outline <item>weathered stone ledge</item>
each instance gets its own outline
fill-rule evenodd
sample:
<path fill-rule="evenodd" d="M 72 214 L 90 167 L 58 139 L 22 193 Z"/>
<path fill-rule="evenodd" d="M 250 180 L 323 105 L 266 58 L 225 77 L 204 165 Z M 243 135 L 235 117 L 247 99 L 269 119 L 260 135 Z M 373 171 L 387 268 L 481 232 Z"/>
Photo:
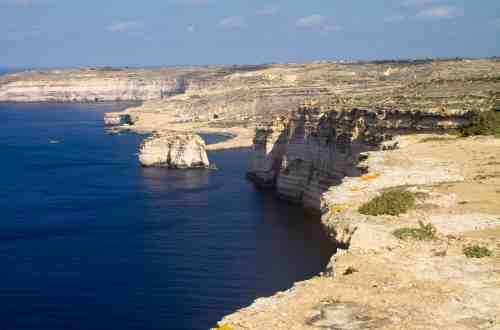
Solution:
<path fill-rule="evenodd" d="M 500 329 L 500 307 L 497 300 L 500 292 L 500 204 L 493 202 L 499 198 L 495 193 L 500 187 L 500 177 L 494 164 L 500 164 L 500 140 L 491 138 L 462 139 L 432 135 L 408 135 L 397 139 L 399 149 L 367 152 L 358 165 L 364 168 L 364 174 L 356 177 L 345 177 L 339 185 L 332 186 L 322 194 L 324 214 L 321 220 L 343 248 L 333 257 L 324 274 L 296 284 L 291 289 L 267 298 L 259 298 L 251 305 L 223 318 L 218 324 L 232 330 L 255 329 L 438 329 Z M 362 215 L 357 211 L 360 205 L 388 188 L 403 187 L 417 193 L 419 197 L 415 210 L 400 216 L 383 216 L 375 217 Z M 393 234 L 394 230 L 403 227 L 418 227 L 418 221 L 434 224 L 438 232 L 438 240 L 426 242 L 398 240 Z M 463 248 L 473 243 L 488 246 L 496 253 L 496 257 L 477 260 L 469 259 L 463 255 Z M 477 172 L 488 178 L 490 187 L 487 192 L 477 177 Z M 476 203 L 463 203 L 468 199 L 474 199 Z M 482 186 L 483 194 L 475 193 Z"/>

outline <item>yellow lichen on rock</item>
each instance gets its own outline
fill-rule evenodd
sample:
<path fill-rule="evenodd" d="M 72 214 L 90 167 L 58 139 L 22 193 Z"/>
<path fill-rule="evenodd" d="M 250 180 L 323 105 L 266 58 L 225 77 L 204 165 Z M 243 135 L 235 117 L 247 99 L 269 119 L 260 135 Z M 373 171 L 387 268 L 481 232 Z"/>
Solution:
<path fill-rule="evenodd" d="M 364 175 L 361 177 L 361 181 L 367 182 L 372 181 L 378 178 L 381 174 L 378 172 L 374 172 L 369 174 Z"/>
<path fill-rule="evenodd" d="M 214 329 L 217 330 L 233 330 L 233 328 L 231 326 L 227 325 L 221 325 L 218 327 Z"/>
<path fill-rule="evenodd" d="M 349 205 L 343 205 L 339 204 L 337 205 L 331 205 L 329 206 L 329 210 L 332 215 L 336 215 L 341 213 L 348 209 L 349 207 Z"/>

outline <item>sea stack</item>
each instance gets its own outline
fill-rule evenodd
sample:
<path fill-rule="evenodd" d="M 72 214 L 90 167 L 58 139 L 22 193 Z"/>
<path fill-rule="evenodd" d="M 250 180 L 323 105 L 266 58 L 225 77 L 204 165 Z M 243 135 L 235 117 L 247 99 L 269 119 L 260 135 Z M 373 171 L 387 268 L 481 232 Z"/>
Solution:
<path fill-rule="evenodd" d="M 148 166 L 174 168 L 180 169 L 195 168 L 209 168 L 209 162 L 206 150 L 206 146 L 204 141 L 199 135 L 192 133 L 156 133 L 151 137 L 146 139 L 141 145 L 139 151 L 139 161 L 142 166 Z"/>
<path fill-rule="evenodd" d="M 133 124 L 132 120 L 130 115 L 126 113 L 117 112 L 114 112 L 110 113 L 106 113 L 104 116 L 104 122 L 105 126 L 112 126 L 129 125 Z"/>

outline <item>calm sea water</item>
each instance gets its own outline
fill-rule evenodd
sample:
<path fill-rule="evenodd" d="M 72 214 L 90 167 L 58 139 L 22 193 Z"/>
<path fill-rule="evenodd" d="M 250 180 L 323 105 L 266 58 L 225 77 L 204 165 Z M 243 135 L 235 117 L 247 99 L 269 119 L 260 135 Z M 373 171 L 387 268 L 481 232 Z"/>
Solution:
<path fill-rule="evenodd" d="M 102 122 L 103 113 L 123 109 L 123 104 L 76 105 L 46 104 L 0 104 L 0 211 L 0 329 L 207 329 L 224 315 L 249 304 L 255 298 L 288 288 L 295 281 L 305 279 L 321 271 L 328 261 L 333 249 L 315 216 L 304 213 L 302 209 L 277 200 L 270 194 L 256 190 L 244 177 L 251 151 L 223 151 L 209 154 L 210 159 L 219 167 L 219 171 L 191 170 L 180 171 L 139 167 L 135 152 L 143 137 L 136 135 L 106 135 Z"/>

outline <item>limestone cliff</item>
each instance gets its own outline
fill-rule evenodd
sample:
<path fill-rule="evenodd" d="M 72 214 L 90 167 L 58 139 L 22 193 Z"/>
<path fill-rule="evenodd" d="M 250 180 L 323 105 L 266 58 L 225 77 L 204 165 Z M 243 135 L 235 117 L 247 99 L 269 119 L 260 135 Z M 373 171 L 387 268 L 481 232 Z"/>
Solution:
<path fill-rule="evenodd" d="M 344 177 L 359 177 L 367 170 L 359 165 L 366 152 L 380 149 L 397 147 L 395 136 L 412 132 L 441 132 L 457 128 L 468 121 L 469 113 L 465 111 L 427 112 L 402 112 L 394 110 L 338 109 L 335 104 L 323 107 L 310 103 L 302 106 L 288 117 L 278 117 L 268 125 L 257 129 L 254 141 L 254 157 L 248 176 L 261 186 L 274 187 L 281 197 L 304 204 L 308 208 L 319 210 L 324 207 L 323 193 L 332 186 L 340 183 Z"/>
<path fill-rule="evenodd" d="M 205 143 L 199 135 L 188 133 L 163 133 L 161 134 L 156 134 L 144 141 L 140 147 L 139 154 L 139 161 L 144 166 L 153 166 L 173 168 L 209 168 L 209 162 L 205 148 Z"/>
<path fill-rule="evenodd" d="M 361 176 L 344 178 L 341 184 L 332 187 L 322 196 L 329 209 L 322 215 L 322 222 L 342 244 L 323 274 L 295 284 L 292 288 L 269 297 L 256 299 L 251 305 L 224 317 L 218 324 L 220 329 L 246 330 L 251 329 L 302 330 L 325 329 L 380 329 L 389 330 L 412 329 L 500 329 L 500 306 L 497 298 L 500 294 L 500 204 L 498 200 L 500 189 L 500 139 L 492 137 L 463 138 L 451 135 L 409 134 L 397 138 L 398 149 L 372 151 L 362 154 L 368 157 L 357 165 L 367 168 L 367 173 Z M 359 212 L 360 206 L 387 190 L 397 187 L 413 193 L 416 199 L 415 208 L 403 214 L 370 216 Z M 395 232 L 419 230 L 424 223 L 434 229 L 434 239 L 402 238 Z M 490 250 L 493 256 L 480 258 L 469 258 L 464 251 L 472 246 L 480 246 Z M 448 118 L 448 126 L 454 122 L 453 118 Z M 286 157 L 286 138 L 283 142 Z"/>
<path fill-rule="evenodd" d="M 87 70 L 55 70 L 44 72 L 37 71 L 20 73 L 6 76 L 0 79 L 0 101 L 17 102 L 91 102 L 114 101 L 140 101 L 158 99 L 177 94 L 182 87 L 180 82 L 174 74 L 164 74 L 160 71 L 132 70 L 109 70 L 89 69 Z"/>

